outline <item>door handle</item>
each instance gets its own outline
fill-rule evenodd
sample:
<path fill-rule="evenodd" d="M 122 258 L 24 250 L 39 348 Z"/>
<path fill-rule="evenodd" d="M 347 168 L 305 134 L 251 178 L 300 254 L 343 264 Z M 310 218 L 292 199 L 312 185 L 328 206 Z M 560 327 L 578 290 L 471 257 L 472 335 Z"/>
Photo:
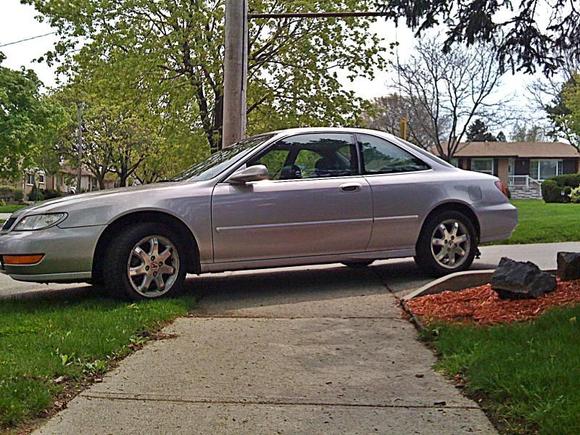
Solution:
<path fill-rule="evenodd" d="M 348 183 L 350 184 L 346 184 L 340 185 L 340 189 L 345 192 L 351 192 L 358 191 L 361 189 L 361 185 L 357 183 Z"/>

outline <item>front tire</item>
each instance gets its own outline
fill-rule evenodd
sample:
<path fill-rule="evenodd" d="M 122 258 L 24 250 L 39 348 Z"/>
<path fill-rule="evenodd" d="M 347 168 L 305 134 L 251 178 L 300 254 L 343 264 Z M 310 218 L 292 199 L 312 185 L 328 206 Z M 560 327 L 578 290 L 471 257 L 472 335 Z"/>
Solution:
<path fill-rule="evenodd" d="M 462 212 L 452 211 L 445 211 L 436 214 L 429 218 L 424 225 L 417 243 L 415 262 L 425 272 L 434 276 L 440 276 L 468 269 L 473 262 L 477 251 L 477 240 L 476 233 L 473 223 Z"/>
<path fill-rule="evenodd" d="M 186 273 L 186 249 L 174 230 L 166 225 L 154 223 L 138 223 L 123 230 L 117 237 L 113 239 L 106 253 L 103 270 L 104 280 L 109 291 L 113 296 L 130 300 L 157 299 L 163 297 L 176 296 L 182 292 Z"/>

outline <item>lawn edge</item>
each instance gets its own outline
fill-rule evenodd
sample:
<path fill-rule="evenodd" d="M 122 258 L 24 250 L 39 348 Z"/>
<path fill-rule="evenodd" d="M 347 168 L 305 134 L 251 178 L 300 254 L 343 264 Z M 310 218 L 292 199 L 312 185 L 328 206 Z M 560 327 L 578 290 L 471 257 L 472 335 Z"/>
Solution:
<path fill-rule="evenodd" d="M 428 348 L 432 351 L 437 360 L 432 369 L 443 376 L 452 383 L 454 387 L 460 390 L 461 394 L 476 403 L 480 408 L 500 435 L 527 434 L 535 434 L 539 433 L 538 428 L 533 423 L 520 419 L 506 417 L 501 415 L 498 411 L 497 402 L 488 397 L 484 391 L 472 391 L 467 380 L 462 372 L 453 373 L 449 372 L 438 366 L 442 359 L 442 353 L 438 351 L 435 342 L 438 338 L 438 334 L 434 332 L 437 324 L 446 324 L 446 322 L 439 322 L 439 323 L 423 326 L 423 329 L 419 335 L 419 340 Z M 498 325 L 476 325 L 477 327 L 486 328 Z M 514 432 L 513 428 L 517 428 L 518 432 Z M 502 402 L 500 406 L 508 402 Z M 531 320 L 527 320 L 523 322 L 528 322 Z"/>
<path fill-rule="evenodd" d="M 95 384 L 102 382 L 103 377 L 118 367 L 123 360 L 141 350 L 149 344 L 153 342 L 172 339 L 178 337 L 174 334 L 166 334 L 161 331 L 171 325 L 178 319 L 190 316 L 199 301 L 199 297 L 194 297 L 191 308 L 184 314 L 175 317 L 170 320 L 160 321 L 152 328 L 144 329 L 133 336 L 142 338 L 144 340 L 141 344 L 128 343 L 119 350 L 119 354 L 107 360 L 107 368 L 101 375 L 87 374 L 83 374 L 79 380 L 67 379 L 62 384 L 63 390 L 58 394 L 52 397 L 53 404 L 41 412 L 41 415 L 34 416 L 13 427 L 0 427 L 0 434 L 4 435 L 29 434 L 38 429 L 49 420 L 68 407 L 68 403 L 75 399 L 77 396 Z"/>

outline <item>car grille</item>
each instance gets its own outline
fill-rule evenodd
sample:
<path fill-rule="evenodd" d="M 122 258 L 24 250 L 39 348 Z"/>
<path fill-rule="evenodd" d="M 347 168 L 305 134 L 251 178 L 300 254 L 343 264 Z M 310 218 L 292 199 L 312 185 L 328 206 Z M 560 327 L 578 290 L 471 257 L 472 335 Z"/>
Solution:
<path fill-rule="evenodd" d="M 2 227 L 2 230 L 5 231 L 9 230 L 12 226 L 15 223 L 16 219 L 15 217 L 10 217 L 4 224 Z"/>

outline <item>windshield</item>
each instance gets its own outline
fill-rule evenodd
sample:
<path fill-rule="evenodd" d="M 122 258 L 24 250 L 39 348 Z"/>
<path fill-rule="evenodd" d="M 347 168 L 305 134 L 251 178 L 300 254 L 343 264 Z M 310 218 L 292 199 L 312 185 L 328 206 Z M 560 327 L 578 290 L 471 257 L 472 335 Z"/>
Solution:
<path fill-rule="evenodd" d="M 168 181 L 183 181 L 193 179 L 201 181 L 213 178 L 229 167 L 242 159 L 251 152 L 251 150 L 267 141 L 275 135 L 267 134 L 252 137 L 237 143 L 232 146 L 214 153 L 204 161 L 198 163 L 172 178 Z"/>

